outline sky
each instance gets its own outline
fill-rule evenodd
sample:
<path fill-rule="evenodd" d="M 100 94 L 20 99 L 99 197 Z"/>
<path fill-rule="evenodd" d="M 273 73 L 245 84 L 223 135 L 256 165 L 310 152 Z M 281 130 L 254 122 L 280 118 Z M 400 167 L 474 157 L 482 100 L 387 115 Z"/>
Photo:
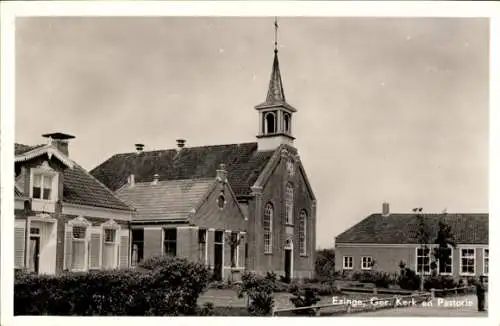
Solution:
<path fill-rule="evenodd" d="M 477 18 L 455 18 L 281 17 L 279 21 L 279 59 L 285 94 L 288 102 L 298 110 L 293 121 L 295 143 L 318 201 L 317 216 L 317 248 L 333 247 L 334 237 L 370 214 L 381 212 L 382 202 L 389 202 L 392 212 L 404 213 L 421 206 L 425 212 L 488 212 L 488 130 L 489 20 Z M 135 143 L 144 143 L 147 150 L 174 148 L 178 138 L 187 139 L 187 147 L 257 141 L 258 116 L 253 107 L 265 100 L 272 64 L 274 40 L 274 18 L 252 18 L 182 17 L 100 18 L 17 18 L 16 25 L 15 142 L 30 144 L 43 143 L 42 133 L 58 131 L 77 136 L 70 143 L 69 156 L 89 171 L 116 153 L 133 152 Z"/>

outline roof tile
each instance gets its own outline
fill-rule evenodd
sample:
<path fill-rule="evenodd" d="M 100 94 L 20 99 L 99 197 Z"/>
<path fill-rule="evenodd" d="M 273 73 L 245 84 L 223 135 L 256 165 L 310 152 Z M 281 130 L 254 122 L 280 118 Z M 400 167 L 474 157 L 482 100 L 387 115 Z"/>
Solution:
<path fill-rule="evenodd" d="M 236 196 L 250 195 L 250 188 L 255 182 L 275 151 L 257 151 L 257 143 L 248 143 L 194 147 L 186 147 L 180 150 L 174 149 L 147 151 L 140 153 L 125 153 L 115 155 L 89 172 L 112 190 L 116 191 L 126 183 L 129 176 L 134 173 L 136 182 L 147 182 L 152 181 L 154 174 L 159 174 L 160 180 L 170 180 L 193 179 L 214 178 L 221 163 L 225 164 L 228 172 L 228 179 Z"/>
<path fill-rule="evenodd" d="M 133 219 L 140 220 L 172 220 L 187 219 L 190 212 L 197 207 L 201 200 L 215 183 L 215 179 L 198 179 L 196 180 L 188 179 L 178 180 L 161 181 L 156 184 L 149 182 L 136 183 L 134 186 L 125 186 L 119 189 L 116 193 L 119 198 L 136 208 L 136 215 Z"/>

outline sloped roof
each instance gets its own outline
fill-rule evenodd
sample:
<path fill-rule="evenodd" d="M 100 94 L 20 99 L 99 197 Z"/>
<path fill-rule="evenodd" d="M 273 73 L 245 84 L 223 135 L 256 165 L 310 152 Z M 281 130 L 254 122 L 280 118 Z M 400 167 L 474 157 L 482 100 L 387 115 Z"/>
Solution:
<path fill-rule="evenodd" d="M 125 210 L 131 210 L 131 208 L 115 196 L 113 192 L 91 175 L 82 167 L 72 161 L 74 164 L 72 169 L 67 169 L 63 171 L 64 178 L 63 199 L 64 202 L 69 203 L 89 206 Z M 15 155 L 19 155 L 43 146 L 43 145 L 30 146 L 21 144 L 15 144 Z"/>
<path fill-rule="evenodd" d="M 344 232 L 336 237 L 335 242 L 340 243 L 392 244 L 414 244 L 418 243 L 417 233 L 419 228 L 419 218 L 414 214 L 391 214 L 387 217 L 380 214 L 372 214 Z M 437 236 L 439 219 L 443 218 L 444 222 L 449 225 L 455 238 L 455 242 L 459 244 L 488 244 L 488 236 L 489 214 L 445 214 L 423 214 L 425 223 L 429 231 L 432 243 Z"/>
<path fill-rule="evenodd" d="M 149 221 L 156 220 L 178 220 L 187 219 L 189 214 L 193 211 L 216 182 L 214 178 L 209 179 L 192 179 L 161 181 L 156 184 L 148 182 L 137 183 L 133 186 L 126 185 L 119 189 L 116 193 L 118 197 L 136 209 L 136 214 L 133 220 L 145 220 Z"/>
<path fill-rule="evenodd" d="M 194 147 L 185 147 L 180 150 L 174 149 L 147 151 L 140 153 L 130 153 L 116 154 L 89 172 L 112 190 L 116 191 L 126 183 L 129 176 L 134 173 L 136 183 L 152 181 L 154 174 L 158 174 L 160 181 L 169 180 L 196 179 L 206 179 L 215 178 L 217 169 L 221 163 L 225 164 L 228 172 L 228 180 L 237 197 L 249 195 L 250 189 L 266 166 L 274 151 L 258 151 L 256 142 L 248 143 Z"/>

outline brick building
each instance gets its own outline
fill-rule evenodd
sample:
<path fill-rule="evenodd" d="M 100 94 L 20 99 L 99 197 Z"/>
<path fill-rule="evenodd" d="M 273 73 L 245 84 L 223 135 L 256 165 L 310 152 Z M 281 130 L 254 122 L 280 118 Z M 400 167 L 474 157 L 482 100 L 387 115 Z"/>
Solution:
<path fill-rule="evenodd" d="M 133 210 L 68 156 L 68 140 L 75 137 L 60 133 L 43 135 L 50 139 L 49 144 L 33 146 L 15 144 L 15 267 L 42 274 L 56 274 L 64 270 L 81 271 L 129 266 L 129 224 L 132 218 Z"/>
<path fill-rule="evenodd" d="M 159 175 L 155 176 L 152 182 L 145 182 L 137 183 L 131 179 L 116 192 L 117 196 L 135 207 L 136 212 L 132 229 L 132 265 L 135 265 L 145 257 L 162 254 L 189 258 L 194 261 L 198 261 L 212 267 L 218 279 L 226 279 L 239 280 L 244 269 L 246 224 L 245 217 L 239 206 L 235 195 L 228 183 L 227 174 L 223 165 L 217 171 L 215 178 L 188 179 L 159 181 Z M 215 245 L 207 247 L 207 243 Z"/>
<path fill-rule="evenodd" d="M 262 273 L 273 271 L 289 278 L 312 276 L 314 268 L 316 232 L 316 200 L 294 143 L 292 131 L 292 116 L 297 110 L 287 103 L 283 90 L 277 50 L 275 50 L 271 76 L 266 101 L 256 106 L 259 133 L 255 142 L 237 144 L 188 147 L 184 140 L 178 140 L 177 148 L 164 150 L 146 151 L 138 144 L 135 152 L 114 155 L 90 172 L 131 206 L 137 205 L 129 195 L 133 193 L 126 185 L 131 179 L 136 183 L 158 183 L 169 189 L 177 187 L 176 182 L 198 185 L 208 179 L 213 181 L 222 163 L 228 180 L 227 189 L 233 192 L 238 208 L 228 212 L 219 209 L 217 200 L 208 201 L 205 205 L 206 212 L 202 216 L 195 211 L 198 222 L 188 220 L 190 231 L 184 226 L 176 226 L 176 232 L 166 228 L 165 221 L 174 219 L 169 216 L 151 230 L 142 220 L 151 220 L 154 212 L 145 213 L 157 204 L 151 203 L 136 208 L 145 210 L 141 217 L 133 220 L 133 230 L 144 229 L 143 233 L 134 230 L 132 242 L 144 242 L 144 258 L 154 253 L 165 253 L 165 246 L 160 243 L 167 237 L 177 237 L 176 251 L 179 256 L 198 257 L 198 246 L 194 246 L 191 240 L 184 240 L 189 232 L 196 233 L 196 227 L 208 229 L 206 240 L 200 235 L 199 245 L 205 240 L 209 251 L 221 250 L 223 262 L 228 262 L 227 255 L 230 250 L 222 237 L 222 242 L 219 234 L 235 230 L 246 233 L 246 251 L 239 256 L 244 258 L 245 269 Z M 172 204 L 190 208 L 200 202 L 199 198 L 186 189 L 186 196 L 179 196 Z M 241 230 L 238 225 L 242 215 L 245 222 Z M 158 242 L 150 251 L 147 243 Z M 165 199 L 173 196 L 165 190 Z M 210 254 L 206 264 L 212 263 Z M 229 204 L 234 199 L 230 195 Z M 216 248 L 222 245 L 223 249 Z"/>
<path fill-rule="evenodd" d="M 450 227 L 456 247 L 449 246 L 450 258 L 445 264 L 438 264 L 438 271 L 440 275 L 450 275 L 456 278 L 472 276 L 488 275 L 489 265 L 489 255 L 488 234 L 489 214 L 422 214 L 425 226 L 429 233 L 429 242 L 427 246 L 430 250 L 425 250 L 418 240 L 418 231 L 420 227 L 419 217 L 415 214 L 390 213 L 389 204 L 385 203 L 381 214 L 372 214 L 339 235 L 335 238 L 336 269 L 343 272 L 370 270 L 374 269 L 386 272 L 399 272 L 399 265 L 402 260 L 410 268 L 418 273 L 423 273 L 427 275 L 431 273 L 431 263 L 434 259 L 431 248 L 438 247 L 434 242 L 437 236 L 440 220 Z M 376 265 L 371 266 L 374 260 Z"/>

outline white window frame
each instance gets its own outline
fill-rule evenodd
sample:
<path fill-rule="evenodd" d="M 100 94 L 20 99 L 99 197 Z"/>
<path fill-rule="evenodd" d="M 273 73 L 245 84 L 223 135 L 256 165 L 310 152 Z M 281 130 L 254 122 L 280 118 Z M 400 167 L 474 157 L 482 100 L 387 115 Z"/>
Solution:
<path fill-rule="evenodd" d="M 294 199 L 294 193 L 295 193 L 293 184 L 290 182 L 288 182 L 285 187 L 285 224 L 288 225 L 293 225 Z"/>
<path fill-rule="evenodd" d="M 271 203 L 266 203 L 265 208 L 264 206 L 263 226 L 263 230 L 264 254 L 272 254 L 273 248 L 273 227 L 274 209 L 274 205 Z M 270 229 L 266 231 L 265 227 L 264 225 L 266 220 L 266 216 L 270 217 L 269 218 L 268 224 Z M 266 233 L 270 234 L 269 235 L 269 240 L 270 241 L 266 242 Z M 269 214 L 267 214 L 268 212 L 268 208 L 269 210 Z"/>
<path fill-rule="evenodd" d="M 299 252 L 300 256 L 307 256 L 307 227 L 308 215 L 306 211 L 305 210 L 301 210 L 299 217 L 299 230 L 298 234 L 299 238 Z M 301 239 L 301 232 L 303 236 L 303 239 Z"/>
<path fill-rule="evenodd" d="M 89 253 L 89 247 L 90 231 L 91 223 L 82 216 L 79 216 L 68 222 L 68 224 L 71 228 L 72 239 L 71 254 L 71 267 L 72 265 L 71 271 L 88 271 L 89 267 L 89 263 L 88 259 Z M 74 251 L 74 247 L 75 239 L 78 242 L 84 242 L 84 250 L 85 254 L 84 255 L 83 268 L 77 269 L 73 267 L 73 262 L 75 252 Z M 82 238 L 74 238 L 74 228 L 76 227 L 85 228 L 85 236 Z"/>
<path fill-rule="evenodd" d="M 489 248 L 483 248 L 483 274 L 484 276 L 488 276 L 489 272 Z M 486 265 L 486 260 L 488 263 L 488 270 L 486 273 L 485 269 Z M 488 252 L 488 256 L 486 258 L 486 252 Z"/>
<path fill-rule="evenodd" d="M 454 252 L 452 247 L 448 247 L 448 248 L 450 251 L 450 260 L 451 260 L 450 264 L 451 271 L 449 272 L 440 272 L 439 267 L 439 260 L 436 261 L 437 267 L 438 275 L 448 276 L 453 275 L 453 264 L 454 264 L 453 260 L 453 256 Z"/>
<path fill-rule="evenodd" d="M 58 173 L 50 168 L 47 162 L 44 162 L 41 167 L 35 168 L 30 169 L 30 187 L 29 191 L 30 197 L 38 201 L 51 202 L 56 201 L 58 190 Z M 43 186 L 45 177 L 49 177 L 52 179 L 50 187 L 51 193 L 48 199 L 43 199 Z M 34 179 L 37 175 L 41 176 L 41 183 L 40 198 L 35 198 L 33 193 L 34 183 Z"/>
<path fill-rule="evenodd" d="M 460 255 L 459 268 L 459 275 L 464 276 L 475 276 L 476 274 L 477 265 L 476 260 L 477 262 L 476 253 L 476 248 L 472 247 L 462 247 L 458 250 L 460 250 Z M 474 271 L 473 273 L 465 272 L 463 272 L 463 268 L 462 259 L 468 257 L 463 255 L 463 250 L 472 250 L 473 252 L 473 256 L 472 256 L 474 263 L 473 265 Z"/>
<path fill-rule="evenodd" d="M 431 245 L 425 245 L 425 248 L 419 245 L 419 246 L 415 248 L 415 273 L 418 275 L 431 275 L 432 252 L 432 250 Z M 418 255 L 418 251 L 425 249 L 429 250 L 428 255 L 429 260 L 428 261 L 428 271 L 427 273 L 424 269 L 423 273 L 419 271 L 418 266 L 419 268 L 418 259 L 420 257 L 425 257 L 423 258 L 427 257 L 423 255 Z"/>
<path fill-rule="evenodd" d="M 112 269 L 114 268 L 118 268 L 119 264 L 119 260 L 118 249 L 120 245 L 120 239 L 119 234 L 121 229 L 119 225 L 116 221 L 112 220 L 108 220 L 108 221 L 102 224 L 102 228 L 101 232 L 102 236 L 102 243 L 100 255 L 101 255 L 101 268 L 104 269 L 104 265 L 107 265 L 104 261 L 104 252 L 107 245 L 110 245 L 110 242 L 106 241 L 106 231 L 113 230 L 115 234 L 115 238 L 111 245 L 114 245 L 113 252 L 114 256 Z"/>
<path fill-rule="evenodd" d="M 343 269 L 346 270 L 352 270 L 354 267 L 354 261 L 353 256 L 343 256 Z M 345 264 L 348 262 L 350 262 L 350 267 L 349 264 Z"/>
<path fill-rule="evenodd" d="M 371 264 L 373 261 L 373 257 L 371 256 L 362 256 L 361 259 L 361 269 L 364 270 L 371 270 L 372 268 Z M 369 263 L 369 267 L 368 265 Z"/>

